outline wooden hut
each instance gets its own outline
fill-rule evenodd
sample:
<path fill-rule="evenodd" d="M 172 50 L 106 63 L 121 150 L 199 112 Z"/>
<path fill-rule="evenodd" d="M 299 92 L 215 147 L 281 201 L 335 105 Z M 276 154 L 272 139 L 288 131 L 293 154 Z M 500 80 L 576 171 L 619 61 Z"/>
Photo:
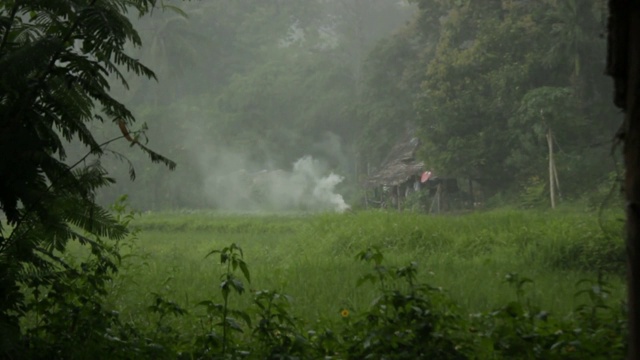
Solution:
<path fill-rule="evenodd" d="M 437 176 L 428 171 L 424 163 L 416 158 L 420 143 L 419 138 L 412 136 L 406 136 L 393 147 L 378 170 L 368 177 L 365 184 L 365 207 L 395 208 L 402 210 L 408 196 L 415 192 L 424 191 L 422 198 L 428 202 L 424 204 L 424 210 L 433 213 L 448 211 L 457 206 L 452 204 L 452 200 L 456 200 L 461 193 L 457 183 L 457 179 Z"/>
<path fill-rule="evenodd" d="M 416 153 L 420 143 L 418 138 L 408 136 L 394 146 L 383 162 L 379 170 L 367 178 L 365 186 L 366 193 L 365 200 L 367 207 L 371 206 L 387 208 L 394 207 L 401 209 L 404 201 L 409 194 L 420 189 L 420 178 L 425 170 L 424 162 L 416 160 Z"/>

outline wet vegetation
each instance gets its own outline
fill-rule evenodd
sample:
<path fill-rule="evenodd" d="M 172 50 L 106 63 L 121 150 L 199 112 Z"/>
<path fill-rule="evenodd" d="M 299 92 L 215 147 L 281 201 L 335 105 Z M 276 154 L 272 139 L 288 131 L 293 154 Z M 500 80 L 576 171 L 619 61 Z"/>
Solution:
<path fill-rule="evenodd" d="M 66 260 L 82 269 L 61 298 L 50 296 L 55 289 L 41 289 L 50 295 L 31 298 L 32 310 L 25 326 L 27 332 L 55 337 L 55 328 L 50 328 L 37 319 L 56 319 L 56 326 L 79 326 L 63 316 L 65 311 L 90 312 L 89 317 L 80 317 L 93 331 L 107 331 L 109 338 L 93 339 L 96 351 L 109 351 L 115 357 L 225 357 L 253 358 L 286 357 L 319 358 L 362 358 L 369 355 L 405 358 L 569 358 L 582 359 L 624 353 L 625 319 L 623 274 L 624 258 L 616 211 L 598 215 L 573 209 L 562 209 L 555 213 L 515 210 L 490 211 L 458 217 L 373 211 L 348 214 L 257 216 L 213 213 L 128 215 L 122 217 L 134 231 L 132 237 L 119 241 L 118 273 L 101 273 L 89 254 L 74 246 L 66 253 Z M 81 302 L 83 287 L 104 289 L 97 304 Z M 71 332 L 68 341 L 86 341 L 80 333 Z M 85 350 L 76 355 L 69 346 L 67 356 L 89 355 Z M 39 351 L 48 351 L 46 342 Z"/>
<path fill-rule="evenodd" d="M 217 0 L 182 2 L 143 0 L 22 2 L 0 1 L 0 358 L 27 359 L 583 359 L 623 358 L 628 345 L 625 294 L 626 251 L 622 237 L 622 205 L 618 193 L 621 171 L 613 137 L 621 117 L 611 103 L 612 85 L 602 74 L 605 62 L 606 8 L 603 1 L 295 0 Z M 366 186 L 397 143 L 408 136 L 417 145 L 411 163 L 461 185 L 456 198 L 437 215 L 430 209 L 441 199 L 426 191 L 406 192 L 401 205 L 400 185 L 383 183 L 376 191 L 396 195 L 396 203 L 369 200 L 374 191 Z"/>

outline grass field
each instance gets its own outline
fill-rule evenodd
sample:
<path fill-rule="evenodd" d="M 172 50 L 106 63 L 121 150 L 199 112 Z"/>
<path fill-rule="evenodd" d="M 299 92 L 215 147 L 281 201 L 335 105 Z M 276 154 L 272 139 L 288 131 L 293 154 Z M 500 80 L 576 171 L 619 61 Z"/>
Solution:
<path fill-rule="evenodd" d="M 507 273 L 516 273 L 532 279 L 534 283 L 525 285 L 526 299 L 557 315 L 570 314 L 577 305 L 587 300 L 576 296 L 578 280 L 586 279 L 595 280 L 600 273 L 611 286 L 611 303 L 619 302 L 624 295 L 623 270 L 624 259 L 620 215 L 587 213 L 573 210 L 560 210 L 552 212 L 503 210 L 456 216 L 430 216 L 412 213 L 376 212 L 312 215 L 226 215 L 211 213 L 158 213 L 141 215 L 131 225 L 138 230 L 137 239 L 130 241 L 120 273 L 110 289 L 110 301 L 124 317 L 142 325 L 149 322 L 147 308 L 153 300 L 154 292 L 197 315 L 197 302 L 210 299 L 220 301 L 219 278 L 223 272 L 217 256 L 205 257 L 210 251 L 235 243 L 242 247 L 252 276 L 250 290 L 274 289 L 292 296 L 292 312 L 307 322 L 338 320 L 340 310 L 346 308 L 356 312 L 371 303 L 374 293 L 369 286 L 356 287 L 357 279 L 369 270 L 368 265 L 355 261 L 354 255 L 370 246 L 380 247 L 387 265 L 404 265 L 412 261 L 418 262 L 420 279 L 432 285 L 442 287 L 468 313 L 492 310 L 515 298 L 515 291 L 504 282 Z M 240 298 L 232 297 L 232 307 L 250 309 L 250 295 Z M 181 326 L 196 326 L 187 318 Z"/>

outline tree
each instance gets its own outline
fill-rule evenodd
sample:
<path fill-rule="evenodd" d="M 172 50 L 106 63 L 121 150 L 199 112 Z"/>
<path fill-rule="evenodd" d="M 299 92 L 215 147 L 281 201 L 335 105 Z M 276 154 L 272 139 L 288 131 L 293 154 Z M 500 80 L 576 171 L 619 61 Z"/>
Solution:
<path fill-rule="evenodd" d="M 154 79 L 154 73 L 124 51 L 126 43 L 141 46 L 140 38 L 126 14 L 133 9 L 140 16 L 150 12 L 156 0 L 90 0 L 28 2 L 15 0 L 0 2 L 0 155 L 0 207 L 8 225 L 0 225 L 0 335 L 3 341 L 1 350 L 5 356 L 21 344 L 18 340 L 20 319 L 24 312 L 24 296 L 19 286 L 25 272 L 38 273 L 50 271 L 65 264 L 56 253 L 64 252 L 68 241 L 75 240 L 90 247 L 99 255 L 101 247 L 91 236 L 119 239 L 127 233 L 126 228 L 119 224 L 108 211 L 95 203 L 95 190 L 112 182 L 98 160 L 106 152 L 87 126 L 93 121 L 109 121 L 121 128 L 122 136 L 149 155 L 152 161 L 175 167 L 175 163 L 150 150 L 142 142 L 142 133 L 128 131 L 128 127 L 135 122 L 132 112 L 110 95 L 108 77 L 113 76 L 127 87 L 123 70 Z M 65 148 L 74 140 L 88 148 L 88 154 L 73 164 L 67 163 Z"/>
<path fill-rule="evenodd" d="M 623 185 L 624 194 L 626 199 L 626 239 L 628 262 L 627 282 L 629 321 L 628 360 L 634 360 L 640 358 L 640 91 L 640 4 L 636 2 L 631 2 L 611 0 L 609 4 L 610 17 L 609 22 L 607 64 L 607 74 L 613 78 L 615 87 L 614 98 L 614 104 L 624 110 L 625 114 L 624 121 L 618 133 L 619 140 L 623 142 L 623 153 L 626 172 Z"/>
<path fill-rule="evenodd" d="M 595 149 L 592 144 L 606 143 L 606 134 L 613 132 L 611 124 L 616 112 L 602 95 L 606 85 L 590 75 L 602 68 L 603 60 L 596 55 L 602 52 L 605 45 L 598 32 L 602 30 L 601 18 L 602 7 L 599 1 L 492 1 L 482 4 L 471 1 L 420 0 L 418 15 L 411 25 L 423 30 L 411 40 L 433 51 L 431 56 L 415 58 L 411 67 L 419 70 L 405 71 L 423 80 L 414 97 L 414 108 L 424 144 L 423 157 L 428 166 L 443 174 L 474 179 L 483 185 L 485 196 L 500 192 L 517 197 L 540 175 L 546 173 L 548 146 L 544 140 L 547 131 L 540 128 L 544 122 L 554 122 L 551 127 L 560 154 L 557 158 L 559 183 L 568 183 L 562 196 L 580 197 L 592 187 L 593 181 L 606 181 L 588 174 L 607 174 L 614 165 L 605 146 Z M 430 41 L 425 40 L 428 33 L 433 37 Z M 543 120 L 540 109 L 546 109 Z"/>
<path fill-rule="evenodd" d="M 420 87 L 425 77 L 424 66 L 433 60 L 436 54 L 436 47 L 442 28 L 438 19 L 446 14 L 444 5 L 437 1 L 412 1 L 417 3 L 417 9 L 413 6 L 414 16 L 406 25 L 398 29 L 391 35 L 378 41 L 373 49 L 369 51 L 363 65 L 363 91 L 355 111 L 358 124 L 361 128 L 358 138 L 359 167 L 365 169 L 363 173 L 381 164 L 394 144 L 409 131 L 415 130 L 418 120 L 418 114 L 414 105 L 421 95 Z"/>
<path fill-rule="evenodd" d="M 514 180 L 515 171 L 504 166 L 506 155 L 505 146 L 509 141 L 508 122 L 520 99 L 528 90 L 537 85 L 536 77 L 540 69 L 535 54 L 539 49 L 542 30 L 537 21 L 538 9 L 514 9 L 507 11 L 493 1 L 490 6 L 471 3 L 452 6 L 441 20 L 443 24 L 434 59 L 422 66 L 426 69 L 426 78 L 422 85 L 421 94 L 416 103 L 420 123 L 425 139 L 424 155 L 427 163 L 442 174 L 476 179 L 491 190 L 508 187 Z"/>

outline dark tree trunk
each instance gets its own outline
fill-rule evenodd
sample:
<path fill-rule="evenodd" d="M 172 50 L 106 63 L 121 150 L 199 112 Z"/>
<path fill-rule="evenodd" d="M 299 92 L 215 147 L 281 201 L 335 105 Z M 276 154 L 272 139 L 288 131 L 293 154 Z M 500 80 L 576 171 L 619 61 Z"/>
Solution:
<path fill-rule="evenodd" d="M 624 122 L 618 134 L 619 138 L 624 144 L 623 153 L 626 172 L 625 171 L 624 191 L 626 199 L 626 241 L 628 257 L 628 279 L 629 343 L 628 359 L 640 359 L 640 340 L 639 336 L 640 318 L 640 186 L 640 3 L 636 0 L 609 0 L 610 16 L 609 21 L 607 68 L 607 74 L 613 77 L 615 86 L 614 103 L 625 112 Z"/>

